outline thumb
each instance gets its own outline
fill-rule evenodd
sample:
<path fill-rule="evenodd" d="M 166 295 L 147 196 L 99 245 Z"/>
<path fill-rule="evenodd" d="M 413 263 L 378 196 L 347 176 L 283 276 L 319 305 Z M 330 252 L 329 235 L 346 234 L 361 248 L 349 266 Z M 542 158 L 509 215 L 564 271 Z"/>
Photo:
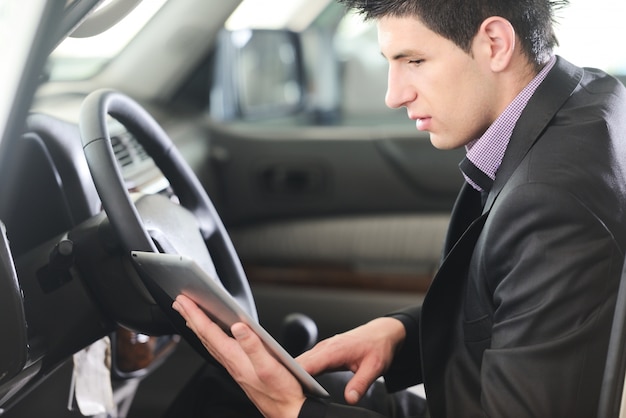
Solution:
<path fill-rule="evenodd" d="M 347 384 L 346 386 L 344 395 L 346 400 L 349 404 L 355 404 L 362 398 L 379 374 L 376 368 L 369 367 L 365 364 L 362 364 Z"/>

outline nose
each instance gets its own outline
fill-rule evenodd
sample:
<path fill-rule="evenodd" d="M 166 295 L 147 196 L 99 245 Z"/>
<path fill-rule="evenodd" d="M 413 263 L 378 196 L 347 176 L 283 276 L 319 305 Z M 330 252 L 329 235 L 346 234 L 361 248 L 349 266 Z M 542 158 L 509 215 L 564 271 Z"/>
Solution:
<path fill-rule="evenodd" d="M 416 90 L 408 82 L 407 77 L 404 76 L 391 64 L 388 71 L 388 84 L 385 98 L 385 102 L 387 106 L 394 109 L 396 108 L 405 107 L 417 98 Z"/>

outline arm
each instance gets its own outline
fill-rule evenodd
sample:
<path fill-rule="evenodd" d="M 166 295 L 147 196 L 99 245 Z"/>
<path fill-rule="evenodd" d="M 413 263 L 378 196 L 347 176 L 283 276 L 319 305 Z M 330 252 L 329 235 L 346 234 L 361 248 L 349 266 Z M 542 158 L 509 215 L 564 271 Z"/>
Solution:
<path fill-rule="evenodd" d="M 190 327 L 215 359 L 223 365 L 265 417 L 329 418 L 333 417 L 352 418 L 383 418 L 380 414 L 364 409 L 334 404 L 314 399 L 306 399 L 300 385 L 292 375 L 268 353 L 260 340 L 252 330 L 242 323 L 234 324 L 231 329 L 234 339 L 226 335 L 218 325 L 214 323 L 189 299 L 183 296 L 178 296 L 172 307 L 183 316 Z M 336 338 L 329 343 L 322 343 L 321 346 L 344 353 L 344 360 L 352 362 L 355 369 L 360 369 L 358 383 L 368 371 L 375 374 L 388 361 L 379 361 L 378 355 L 393 344 L 382 337 L 397 334 L 396 339 L 403 335 L 402 324 L 395 319 L 381 318 L 371 324 L 349 332 L 342 338 Z M 347 341 L 362 346 L 364 337 L 366 341 L 369 330 L 379 337 L 370 346 L 376 347 L 377 342 L 381 342 L 382 350 L 374 350 L 374 354 L 368 355 L 365 349 L 356 350 L 336 345 L 337 341 Z M 313 367 L 323 368 L 327 358 L 336 356 L 315 348 L 309 352 L 309 364 Z M 358 353 L 364 360 L 347 360 L 351 353 Z M 363 394 L 380 372 L 366 384 Z M 359 368 L 361 362 L 367 366 Z"/>

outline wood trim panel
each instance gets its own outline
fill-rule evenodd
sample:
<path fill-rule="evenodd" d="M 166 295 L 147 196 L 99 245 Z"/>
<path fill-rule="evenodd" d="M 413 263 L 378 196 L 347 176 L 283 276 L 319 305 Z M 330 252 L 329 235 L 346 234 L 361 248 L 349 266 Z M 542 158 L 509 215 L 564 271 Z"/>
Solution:
<path fill-rule="evenodd" d="M 373 291 L 414 292 L 424 293 L 432 281 L 432 275 L 404 273 L 361 271 L 345 266 L 334 266 L 330 265 L 322 266 L 297 265 L 281 266 L 254 264 L 245 264 L 244 268 L 251 284 L 270 284 L 290 286 L 300 286 L 324 288 L 338 288 Z"/>
<path fill-rule="evenodd" d="M 150 370 L 154 369 L 172 353 L 180 340 L 179 335 L 159 336 L 150 336 L 138 333 L 119 326 L 113 335 L 113 371 L 116 376 L 122 378 L 130 378 L 144 375 Z"/>

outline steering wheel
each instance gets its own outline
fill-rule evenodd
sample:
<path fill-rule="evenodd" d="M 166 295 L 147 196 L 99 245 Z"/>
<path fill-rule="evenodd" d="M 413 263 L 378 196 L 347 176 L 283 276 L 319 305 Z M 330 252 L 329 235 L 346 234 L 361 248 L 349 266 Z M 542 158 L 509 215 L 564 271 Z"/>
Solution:
<path fill-rule="evenodd" d="M 93 180 L 109 222 L 120 243 L 126 257 L 130 258 L 130 251 L 166 252 L 190 256 L 204 269 L 218 278 L 224 287 L 253 318 L 257 318 L 256 308 L 248 282 L 236 252 L 217 212 L 199 180 L 165 132 L 144 108 L 124 94 L 108 89 L 93 91 L 83 102 L 80 113 L 80 130 L 84 151 Z M 134 135 L 169 182 L 180 204 L 175 203 L 168 197 L 158 194 L 131 197 L 126 187 L 113 150 L 107 120 L 108 116 L 113 117 Z M 152 292 L 154 302 L 168 315 L 180 333 L 188 339 L 193 337 L 170 306 L 171 300 L 160 298 Z"/>

